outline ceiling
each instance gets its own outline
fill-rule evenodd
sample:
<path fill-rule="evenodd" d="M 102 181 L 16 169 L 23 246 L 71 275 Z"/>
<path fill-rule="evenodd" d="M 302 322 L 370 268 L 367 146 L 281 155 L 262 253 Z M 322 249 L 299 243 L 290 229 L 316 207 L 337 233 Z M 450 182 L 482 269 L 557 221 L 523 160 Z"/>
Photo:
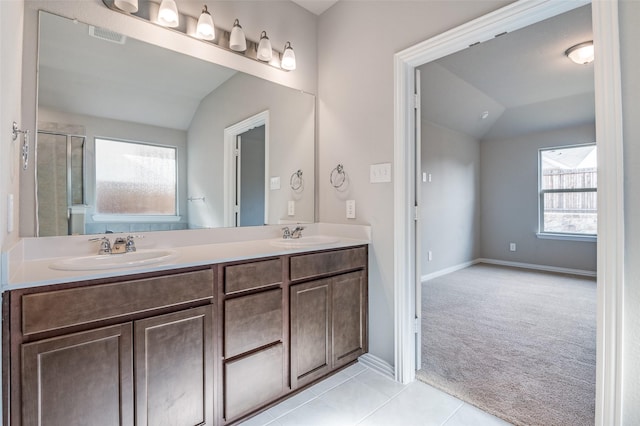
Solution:
<path fill-rule="evenodd" d="M 593 39 L 591 25 L 591 6 L 587 5 L 536 24 L 471 47 L 420 67 L 423 115 L 430 121 L 445 127 L 466 133 L 477 139 L 494 139 L 507 138 L 534 131 L 540 131 L 595 122 L 595 107 L 593 75 L 593 65 L 576 65 L 564 55 L 566 49 L 581 42 Z"/>
<path fill-rule="evenodd" d="M 299 5 L 308 10 L 316 15 L 320 15 L 337 2 L 339 0 L 291 0 L 295 3 Z"/>

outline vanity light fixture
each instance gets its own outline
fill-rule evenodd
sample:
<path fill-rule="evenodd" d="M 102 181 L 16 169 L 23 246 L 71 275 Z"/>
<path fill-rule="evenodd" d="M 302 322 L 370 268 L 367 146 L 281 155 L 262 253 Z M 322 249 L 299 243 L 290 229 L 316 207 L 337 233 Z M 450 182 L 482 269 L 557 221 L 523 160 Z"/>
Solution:
<path fill-rule="evenodd" d="M 272 48 L 271 43 L 267 35 L 266 31 L 262 31 L 261 35 L 257 49 L 257 58 L 262 61 L 269 62 L 272 58 Z"/>
<path fill-rule="evenodd" d="M 196 37 L 206 40 L 215 40 L 215 28 L 212 16 L 209 12 L 206 5 L 204 5 L 202 12 L 198 20 L 196 31 Z"/>
<path fill-rule="evenodd" d="M 158 12 L 157 22 L 161 25 L 173 28 L 179 26 L 179 16 L 176 4 L 174 0 L 162 0 Z"/>
<path fill-rule="evenodd" d="M 287 41 L 285 45 L 284 51 L 282 56 L 281 65 L 282 69 L 289 71 L 292 71 L 296 69 L 296 61 L 295 54 L 289 41 Z"/>
<path fill-rule="evenodd" d="M 138 11 L 138 0 L 114 0 L 114 6 L 121 10 L 122 10 L 129 13 L 134 13 Z"/>
<path fill-rule="evenodd" d="M 233 27 L 231 31 L 229 47 L 233 50 L 239 52 L 243 52 L 247 50 L 246 38 L 243 30 L 239 23 L 239 19 L 235 19 Z"/>
<path fill-rule="evenodd" d="M 565 55 L 575 63 L 577 64 L 584 65 L 588 64 L 594 61 L 594 48 L 593 41 L 587 41 L 571 47 L 565 51 Z"/>

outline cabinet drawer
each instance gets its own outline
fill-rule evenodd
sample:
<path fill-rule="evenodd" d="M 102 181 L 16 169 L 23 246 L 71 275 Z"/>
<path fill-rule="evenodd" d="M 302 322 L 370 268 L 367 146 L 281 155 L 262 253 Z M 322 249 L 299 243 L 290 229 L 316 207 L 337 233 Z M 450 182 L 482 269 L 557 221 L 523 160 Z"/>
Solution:
<path fill-rule="evenodd" d="M 227 421 L 232 420 L 278 398 L 284 390 L 283 345 L 278 344 L 251 355 L 225 364 L 224 397 L 224 416 Z"/>
<path fill-rule="evenodd" d="M 150 310 L 213 298 L 213 270 L 204 270 L 159 277 L 83 287 L 24 295 L 22 299 L 22 330 L 24 335 L 29 335 L 50 330 L 110 319 Z"/>
<path fill-rule="evenodd" d="M 252 295 L 245 296 L 225 301 L 224 312 L 224 351 L 226 359 L 240 354 L 281 340 L 283 331 L 282 312 L 282 289 L 276 289 Z"/>
<path fill-rule="evenodd" d="M 333 251 L 296 256 L 291 257 L 290 262 L 290 277 L 292 281 L 321 275 L 366 267 L 367 261 L 367 252 L 366 247 L 359 247 L 357 248 Z"/>
<path fill-rule="evenodd" d="M 263 261 L 227 266 L 224 269 L 224 290 L 225 294 L 232 294 L 240 292 L 282 283 L 282 259 L 272 259 Z"/>

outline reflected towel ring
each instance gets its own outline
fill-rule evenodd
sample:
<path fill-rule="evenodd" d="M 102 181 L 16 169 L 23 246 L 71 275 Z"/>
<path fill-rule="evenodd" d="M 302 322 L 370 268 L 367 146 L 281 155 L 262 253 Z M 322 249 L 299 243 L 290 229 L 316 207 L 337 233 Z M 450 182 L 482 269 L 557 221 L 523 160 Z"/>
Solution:
<path fill-rule="evenodd" d="M 342 164 L 338 164 L 330 173 L 330 182 L 333 187 L 337 189 L 341 188 L 345 183 L 347 179 L 347 175 Z"/>
<path fill-rule="evenodd" d="M 297 191 L 302 190 L 304 185 L 303 174 L 302 170 L 299 169 L 291 175 L 290 180 L 290 186 L 293 191 Z"/>
<path fill-rule="evenodd" d="M 14 121 L 12 124 L 12 140 L 15 141 L 18 137 L 19 133 L 23 135 L 23 141 L 21 149 L 22 162 L 22 166 L 23 170 L 27 170 L 28 166 L 29 154 L 29 130 L 23 130 L 19 129 L 17 123 Z"/>

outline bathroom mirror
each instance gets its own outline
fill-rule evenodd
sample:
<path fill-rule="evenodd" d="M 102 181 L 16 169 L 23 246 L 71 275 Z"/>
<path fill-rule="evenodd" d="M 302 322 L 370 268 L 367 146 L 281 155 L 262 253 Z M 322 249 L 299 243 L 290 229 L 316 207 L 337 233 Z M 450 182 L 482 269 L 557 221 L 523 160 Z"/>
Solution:
<path fill-rule="evenodd" d="M 103 28 L 96 27 L 41 11 L 39 16 L 37 141 L 36 226 L 38 236 L 150 231 L 289 223 L 314 221 L 315 96 L 196 58 L 133 39 Z M 295 175 L 296 185 L 289 184 Z M 299 187 L 298 175 L 304 184 Z"/>

